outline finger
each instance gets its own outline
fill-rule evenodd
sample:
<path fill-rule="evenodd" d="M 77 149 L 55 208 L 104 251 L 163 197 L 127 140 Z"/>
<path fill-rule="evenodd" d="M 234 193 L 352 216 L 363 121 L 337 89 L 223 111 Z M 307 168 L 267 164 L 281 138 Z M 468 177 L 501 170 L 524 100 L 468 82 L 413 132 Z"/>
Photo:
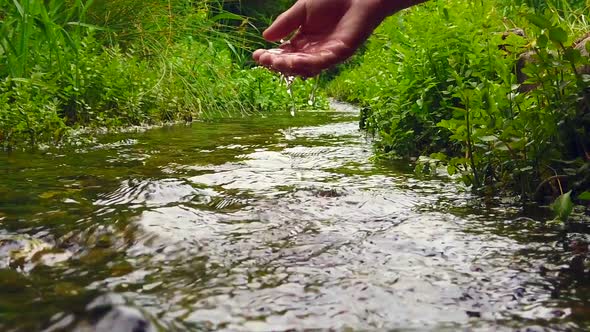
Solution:
<path fill-rule="evenodd" d="M 259 59 L 261 55 L 266 51 L 262 49 L 257 49 L 259 50 L 254 51 L 252 55 L 253 59 L 257 62 L 259 62 Z"/>
<path fill-rule="evenodd" d="M 291 57 L 287 56 L 283 56 L 281 57 L 277 56 L 272 59 L 272 63 L 271 68 L 276 71 L 287 74 L 290 74 L 293 66 Z"/>
<path fill-rule="evenodd" d="M 275 71 L 280 72 L 286 75 L 296 76 L 311 77 L 316 75 L 323 70 L 328 68 L 341 61 L 341 55 L 329 50 L 323 50 L 311 54 L 300 52 L 278 54 L 274 54 L 270 52 L 262 52 L 257 61 L 262 65 Z"/>
<path fill-rule="evenodd" d="M 300 53 L 290 53 L 279 55 L 273 55 L 268 58 L 264 57 L 261 62 L 269 61 L 268 67 L 275 71 L 281 72 L 286 75 L 293 76 L 311 77 L 316 75 L 323 70 L 337 62 L 337 56 L 333 53 L 325 50 L 324 52 L 315 54 Z"/>
<path fill-rule="evenodd" d="M 288 57 L 289 70 L 297 75 L 306 76 L 313 76 L 321 71 L 329 68 L 336 64 L 346 60 L 352 53 L 347 45 L 341 41 L 335 40 L 318 44 L 313 42 L 309 43 L 298 52 L 286 53 L 281 56 Z"/>
<path fill-rule="evenodd" d="M 306 14 L 305 5 L 305 1 L 300 0 L 288 10 L 282 14 L 278 16 L 276 20 L 272 23 L 270 27 L 263 32 L 263 36 L 266 40 L 271 41 L 276 41 L 287 36 L 292 32 L 299 28 L 305 21 Z"/>
<path fill-rule="evenodd" d="M 314 76 L 323 70 L 328 68 L 348 58 L 351 54 L 348 46 L 341 41 L 330 41 L 320 46 L 312 45 L 300 51 L 294 52 L 289 52 L 282 49 L 258 50 L 253 55 L 254 59 L 261 65 L 286 75 L 302 76 L 307 77 Z"/>
<path fill-rule="evenodd" d="M 271 54 L 265 50 L 259 50 L 262 52 L 258 52 L 257 55 L 257 59 L 255 59 L 261 66 L 270 67 L 272 66 L 272 60 L 273 62 L 272 55 L 273 54 Z"/>

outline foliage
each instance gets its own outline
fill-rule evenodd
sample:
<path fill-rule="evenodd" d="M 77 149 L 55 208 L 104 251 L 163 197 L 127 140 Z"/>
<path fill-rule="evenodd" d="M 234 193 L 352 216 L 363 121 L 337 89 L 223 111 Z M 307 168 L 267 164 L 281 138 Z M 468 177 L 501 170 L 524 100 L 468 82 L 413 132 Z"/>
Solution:
<path fill-rule="evenodd" d="M 571 10 L 565 17 L 560 10 L 532 10 L 507 1 L 474 2 L 463 0 L 435 1 L 408 11 L 389 19 L 369 41 L 367 52 L 359 59 L 360 65 L 348 68 L 328 86 L 329 92 L 336 97 L 359 103 L 368 110 L 363 125 L 378 136 L 377 151 L 382 156 L 429 156 L 420 160 L 431 164 L 434 159 L 447 166 L 448 174 L 457 174 L 466 184 L 479 187 L 510 189 L 529 197 L 544 191 L 561 180 L 576 192 L 590 186 L 587 163 L 590 140 L 589 76 L 585 73 L 590 62 L 573 41 L 589 28 L 579 16 L 588 8 Z M 553 198 L 561 193 L 553 191 Z"/>
<path fill-rule="evenodd" d="M 521 5 L 525 5 L 530 8 L 538 12 L 542 12 L 548 9 L 557 10 L 563 13 L 566 12 L 570 12 L 576 9 L 585 9 L 586 4 L 586 0 L 519 0 L 514 3 Z"/>
<path fill-rule="evenodd" d="M 53 0 L 47 1 L 16 0 L 0 2 L 0 147 L 6 149 L 45 142 L 59 143 L 72 127 L 116 127 L 174 121 L 186 121 L 285 109 L 292 102 L 286 90 L 279 85 L 279 77 L 264 69 L 245 67 L 249 36 L 222 23 L 228 19 L 247 20 L 241 16 L 223 12 L 223 4 L 214 1 L 158 0 L 139 1 L 135 0 Z M 320 97 L 311 107 L 306 100 L 314 83 L 307 82 L 294 85 L 297 108 L 326 107 L 326 100 Z"/>
<path fill-rule="evenodd" d="M 570 216 L 573 210 L 573 203 L 571 199 L 571 191 L 567 191 L 569 192 L 563 194 L 556 198 L 556 199 L 550 206 L 556 216 L 556 219 L 564 223 L 567 223 Z"/>

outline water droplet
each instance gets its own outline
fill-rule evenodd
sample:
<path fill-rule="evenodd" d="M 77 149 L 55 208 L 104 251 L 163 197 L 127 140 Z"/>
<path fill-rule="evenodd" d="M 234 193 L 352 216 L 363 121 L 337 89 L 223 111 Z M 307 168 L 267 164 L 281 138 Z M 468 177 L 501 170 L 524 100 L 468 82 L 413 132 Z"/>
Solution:
<path fill-rule="evenodd" d="M 292 85 L 295 79 L 295 76 L 289 76 L 281 74 L 281 80 L 284 80 L 286 85 L 287 93 L 289 94 L 291 102 L 291 110 L 290 112 L 291 116 L 295 116 L 295 110 L 296 112 L 295 106 L 295 102 L 292 89 Z"/>
<path fill-rule="evenodd" d="M 310 95 L 308 100 L 308 104 L 309 106 L 313 106 L 315 102 L 315 97 L 316 91 L 318 87 L 319 83 L 319 75 L 315 77 L 315 80 L 314 85 L 310 93 Z"/>
<path fill-rule="evenodd" d="M 273 54 L 282 54 L 284 51 L 282 49 L 276 48 L 272 48 L 274 49 L 268 49 L 267 52 Z"/>

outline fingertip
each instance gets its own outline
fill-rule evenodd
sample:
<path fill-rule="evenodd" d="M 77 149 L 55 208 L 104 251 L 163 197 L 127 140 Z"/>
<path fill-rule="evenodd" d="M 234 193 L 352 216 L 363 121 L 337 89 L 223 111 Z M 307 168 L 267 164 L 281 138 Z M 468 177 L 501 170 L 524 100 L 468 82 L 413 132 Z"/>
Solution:
<path fill-rule="evenodd" d="M 271 42 L 276 42 L 287 36 L 292 32 L 288 30 L 282 30 L 276 29 L 272 26 L 270 27 L 264 31 L 262 35 L 265 40 Z"/>
<path fill-rule="evenodd" d="M 272 26 L 267 29 L 263 31 L 262 35 L 264 39 L 270 42 L 272 42 L 280 40 L 283 36 L 280 36 L 275 33 L 275 31 L 273 31 Z"/>
<path fill-rule="evenodd" d="M 252 58 L 257 62 L 258 62 L 261 56 L 265 51 L 266 50 L 261 49 L 257 49 L 259 50 L 254 51 L 252 55 Z"/>
<path fill-rule="evenodd" d="M 289 9 L 282 14 L 278 16 L 274 22 L 263 32 L 263 36 L 266 40 L 271 41 L 277 41 L 287 36 L 292 32 L 299 28 L 304 22 L 306 14 L 305 6 L 302 2 L 298 1 Z"/>

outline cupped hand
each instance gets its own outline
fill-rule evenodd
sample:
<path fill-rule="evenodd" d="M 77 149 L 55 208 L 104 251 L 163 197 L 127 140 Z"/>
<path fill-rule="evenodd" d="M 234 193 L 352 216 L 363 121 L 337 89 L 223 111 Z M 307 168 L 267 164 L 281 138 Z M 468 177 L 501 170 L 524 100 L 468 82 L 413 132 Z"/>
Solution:
<path fill-rule="evenodd" d="M 278 41 L 294 33 L 293 37 L 276 49 L 261 49 L 254 51 L 253 59 L 263 66 L 287 75 L 308 77 L 317 75 L 321 71 L 349 58 L 356 50 L 370 35 L 375 28 L 389 15 L 396 11 L 398 7 L 385 5 L 383 0 L 299 0 L 288 10 L 279 16 L 274 22 L 263 34 L 264 38 L 270 41 Z M 404 1 L 389 0 L 388 2 L 399 3 Z"/>

